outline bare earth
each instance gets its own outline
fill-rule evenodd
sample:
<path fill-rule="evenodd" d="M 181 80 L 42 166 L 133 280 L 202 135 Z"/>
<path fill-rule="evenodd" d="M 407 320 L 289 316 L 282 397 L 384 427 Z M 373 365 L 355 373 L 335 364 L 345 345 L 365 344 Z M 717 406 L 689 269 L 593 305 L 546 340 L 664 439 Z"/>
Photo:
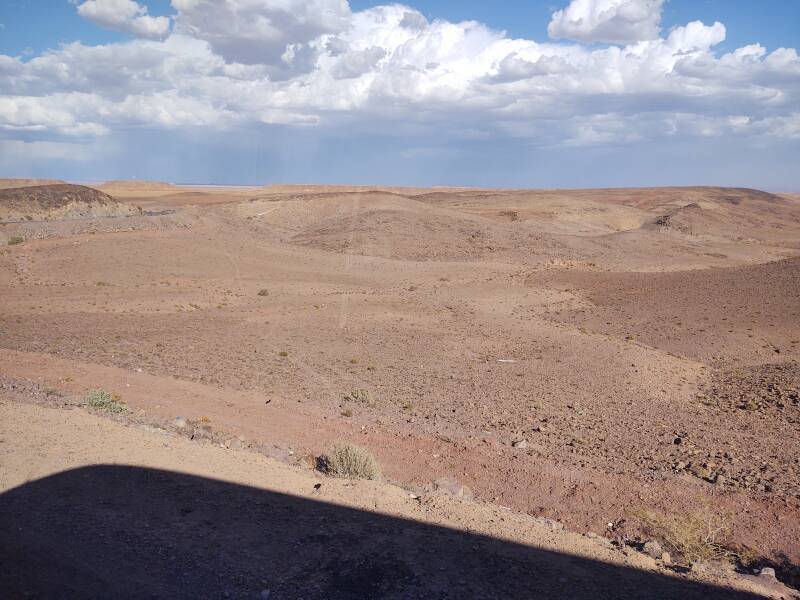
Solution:
<path fill-rule="evenodd" d="M 106 388 L 150 423 L 170 424 L 178 415 L 203 425 L 206 433 L 291 462 L 308 463 L 337 440 L 352 440 L 373 450 L 390 480 L 427 494 L 443 476 L 469 487 L 477 499 L 562 523 L 570 530 L 625 541 L 642 539 L 635 513 L 643 508 L 676 514 L 705 506 L 730 516 L 729 546 L 775 566 L 788 582 L 800 561 L 800 203 L 796 196 L 723 188 L 675 188 L 615 190 L 472 190 L 291 186 L 219 188 L 116 182 L 101 188 L 117 200 L 145 210 L 124 218 L 95 215 L 82 219 L 0 225 L 0 243 L 20 235 L 25 242 L 0 247 L 0 396 L 15 402 L 20 389 L 51 390 L 58 398 L 78 398 L 89 388 Z M 372 399 L 356 401 L 349 394 L 364 389 Z"/>

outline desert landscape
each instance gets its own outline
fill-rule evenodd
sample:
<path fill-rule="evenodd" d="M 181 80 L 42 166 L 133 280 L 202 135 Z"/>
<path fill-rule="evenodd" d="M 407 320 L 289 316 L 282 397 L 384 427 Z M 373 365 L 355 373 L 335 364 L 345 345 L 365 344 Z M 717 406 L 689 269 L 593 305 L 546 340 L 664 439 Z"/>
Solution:
<path fill-rule="evenodd" d="M 457 578 L 461 597 L 795 597 L 800 573 L 800 195 L 715 187 L 548 190 L 295 185 L 213 187 L 129 180 L 78 185 L 52 180 L 7 180 L 0 185 L 0 520 L 0 591 L 48 598 L 68 590 L 120 591 L 137 579 L 134 572 L 103 580 L 115 565 L 77 562 L 55 550 L 58 539 L 99 539 L 152 514 L 167 525 L 134 542 L 161 553 L 177 535 L 190 551 L 159 576 L 177 598 L 206 585 L 207 597 L 453 597 Z M 438 533 L 386 521 L 383 539 L 355 511 L 340 517 L 374 562 L 331 565 L 351 538 L 316 529 L 316 509 L 304 505 L 283 519 L 270 566 L 248 557 L 206 565 L 196 579 L 184 574 L 209 539 L 223 549 L 251 544 L 245 522 L 266 522 L 255 488 L 409 520 L 476 536 L 474 557 Z M 381 481 L 350 481 L 325 474 L 334 445 L 353 444 L 375 457 Z M 171 514 L 170 494 L 247 504 L 235 517 L 209 509 Z M 237 491 L 116 468 L 123 464 L 230 481 Z M 700 555 L 674 540 L 675 527 L 707 527 Z M 58 498 L 83 498 L 75 531 L 59 520 Z M 532 547 L 592 561 L 583 565 L 518 554 Z M 102 506 L 84 510 L 92 493 L 80 477 L 98 478 Z M 119 508 L 113 489 L 129 499 L 152 484 L 152 494 Z M 32 557 L 50 556 L 60 557 L 45 577 Z M 307 532 L 302 545 L 285 533 L 293 520 Z M 37 506 L 43 520 L 20 520 L 22 506 Z M 184 537 L 180 517 L 205 514 Z M 491 538 L 516 544 L 513 551 L 493 549 Z M 104 537 L 96 548 L 124 552 Z M 422 561 L 420 546 L 437 557 Z M 308 556 L 292 564 L 292 550 Z M 457 577 L 447 570 L 464 560 Z"/>

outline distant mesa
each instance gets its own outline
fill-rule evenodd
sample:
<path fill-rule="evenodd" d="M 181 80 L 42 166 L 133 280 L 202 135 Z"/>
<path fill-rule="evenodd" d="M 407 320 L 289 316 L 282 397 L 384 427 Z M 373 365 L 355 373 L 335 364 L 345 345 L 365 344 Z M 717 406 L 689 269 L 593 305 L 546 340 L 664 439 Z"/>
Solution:
<path fill-rule="evenodd" d="M 143 213 L 140 207 L 119 202 L 109 195 L 99 190 L 84 186 L 68 184 L 52 184 L 0 189 L 0 222 L 51 221 L 69 219 L 135 216 Z"/>
<path fill-rule="evenodd" d="M 132 180 L 110 180 L 98 186 L 98 189 L 111 191 L 120 190 L 155 191 L 171 191 L 176 189 L 175 185 L 166 182 L 143 180 Z"/>

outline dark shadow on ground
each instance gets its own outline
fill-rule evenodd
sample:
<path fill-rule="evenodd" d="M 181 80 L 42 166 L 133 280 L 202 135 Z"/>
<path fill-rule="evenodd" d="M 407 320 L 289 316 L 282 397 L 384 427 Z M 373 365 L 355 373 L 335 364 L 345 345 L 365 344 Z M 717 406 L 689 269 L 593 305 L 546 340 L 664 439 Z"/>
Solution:
<path fill-rule="evenodd" d="M 19 487 L 0 495 L 0 598 L 261 598 L 345 599 L 378 598 L 673 598 L 678 599 L 749 598 L 753 596 L 454 530 L 337 506 L 323 502 L 171 472 L 124 466 L 94 466 L 63 472 Z"/>

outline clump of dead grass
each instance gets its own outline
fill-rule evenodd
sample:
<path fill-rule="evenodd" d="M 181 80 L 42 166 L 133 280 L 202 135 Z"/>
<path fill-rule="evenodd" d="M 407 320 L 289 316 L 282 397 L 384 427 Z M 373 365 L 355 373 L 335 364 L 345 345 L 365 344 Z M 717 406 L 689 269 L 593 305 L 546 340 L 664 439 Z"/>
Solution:
<path fill-rule="evenodd" d="M 703 509 L 693 513 L 665 514 L 646 510 L 638 511 L 635 515 L 642 523 L 645 533 L 660 541 L 676 562 L 690 566 L 695 563 L 733 559 L 733 554 L 721 543 L 730 528 L 728 515 L 714 513 L 708 509 Z"/>
<path fill-rule="evenodd" d="M 326 474 L 339 477 L 374 480 L 380 478 L 380 468 L 377 461 L 367 449 L 350 443 L 336 443 L 327 454 L 320 459 L 320 467 Z"/>
<path fill-rule="evenodd" d="M 87 392 L 85 398 L 85 403 L 89 406 L 114 414 L 119 414 L 128 412 L 128 408 L 121 402 L 121 397 L 116 394 L 112 394 L 102 389 L 94 389 Z"/>
<path fill-rule="evenodd" d="M 371 407 L 375 406 L 376 402 L 375 398 L 369 390 L 363 389 L 354 389 L 344 396 L 344 400 L 364 404 Z"/>
<path fill-rule="evenodd" d="M 7 244 L 10 245 L 16 245 L 21 244 L 24 242 L 24 238 L 20 236 L 13 236 L 8 239 Z"/>

